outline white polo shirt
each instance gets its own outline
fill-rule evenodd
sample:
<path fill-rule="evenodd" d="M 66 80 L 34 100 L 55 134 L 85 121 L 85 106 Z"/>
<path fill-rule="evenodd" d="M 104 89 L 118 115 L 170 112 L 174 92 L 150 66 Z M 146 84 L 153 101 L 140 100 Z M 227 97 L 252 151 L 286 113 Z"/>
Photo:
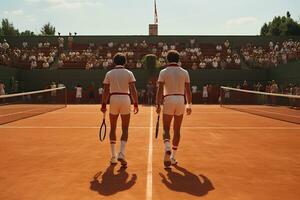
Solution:
<path fill-rule="evenodd" d="M 110 86 L 110 93 L 128 93 L 129 95 L 129 83 L 136 82 L 136 80 L 132 72 L 126 69 L 122 66 L 115 66 L 113 69 L 108 72 L 107 73 L 103 82 L 103 84 L 109 84 Z"/>
<path fill-rule="evenodd" d="M 188 72 L 184 69 L 180 67 L 176 64 L 170 64 L 169 66 L 162 70 L 161 70 L 159 75 L 158 82 L 163 83 L 164 83 L 164 95 L 179 94 L 185 95 L 185 83 L 190 83 L 190 78 Z"/>

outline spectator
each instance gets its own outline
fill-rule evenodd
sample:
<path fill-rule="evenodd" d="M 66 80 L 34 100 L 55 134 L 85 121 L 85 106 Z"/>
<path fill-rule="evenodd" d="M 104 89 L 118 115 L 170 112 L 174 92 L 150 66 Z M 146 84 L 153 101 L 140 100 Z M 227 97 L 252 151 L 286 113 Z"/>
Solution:
<path fill-rule="evenodd" d="M 232 62 L 232 60 L 230 56 L 227 56 L 226 61 L 228 65 L 229 63 L 229 66 Z"/>
<path fill-rule="evenodd" d="M 193 85 L 191 88 L 192 93 L 195 94 L 197 93 L 197 86 Z"/>
<path fill-rule="evenodd" d="M 24 41 L 22 44 L 23 48 L 26 49 L 28 47 L 28 43 Z"/>
<path fill-rule="evenodd" d="M 248 84 L 246 80 L 244 80 L 243 84 L 242 89 L 247 90 L 249 89 Z"/>
<path fill-rule="evenodd" d="M 33 69 L 37 67 L 37 63 L 36 60 L 32 60 L 31 63 L 31 69 Z"/>
<path fill-rule="evenodd" d="M 216 48 L 217 51 L 220 52 L 222 51 L 222 46 L 221 45 L 217 45 Z"/>
<path fill-rule="evenodd" d="M 195 70 L 198 68 L 197 63 L 194 62 L 192 65 L 192 69 Z"/>
<path fill-rule="evenodd" d="M 193 39 L 190 39 L 190 46 L 193 47 L 194 47 L 195 43 L 196 43 L 196 39 L 195 38 L 191 38 Z"/>
<path fill-rule="evenodd" d="M 279 90 L 277 83 L 276 84 L 275 80 L 272 80 L 270 88 L 270 92 L 273 93 L 278 93 L 278 88 Z M 274 105 L 272 106 L 276 105 L 276 97 L 275 96 L 271 96 L 271 105 Z"/>
<path fill-rule="evenodd" d="M 204 85 L 203 88 L 202 95 L 203 103 L 206 103 L 204 104 L 208 103 L 208 85 Z"/>
<path fill-rule="evenodd" d="M 69 32 L 68 43 L 68 48 L 71 50 L 73 47 L 73 42 L 74 38 L 72 37 L 72 33 Z"/>
<path fill-rule="evenodd" d="M 4 40 L 2 46 L 2 47 L 4 50 L 4 52 L 7 52 L 10 46 L 4 38 Z"/>
<path fill-rule="evenodd" d="M 41 48 L 39 49 L 43 48 L 43 43 L 41 42 L 38 43 L 38 48 Z"/>
<path fill-rule="evenodd" d="M 43 62 L 42 66 L 45 70 L 45 68 L 49 68 L 49 63 L 47 62 Z"/>
<path fill-rule="evenodd" d="M 104 89 L 101 87 L 99 87 L 98 92 L 100 100 L 100 104 L 102 101 L 102 97 Z"/>
<path fill-rule="evenodd" d="M 109 48 L 113 48 L 114 44 L 113 42 L 109 42 L 108 45 Z"/>
<path fill-rule="evenodd" d="M 136 68 L 138 68 L 138 69 L 142 67 L 142 64 L 140 60 L 138 60 L 136 64 Z"/>
<path fill-rule="evenodd" d="M 3 95 L 5 95 L 5 86 L 4 82 L 0 80 L 0 96 Z"/>
<path fill-rule="evenodd" d="M 152 105 L 153 101 L 154 91 L 154 87 L 151 81 L 149 81 L 146 87 L 147 87 L 146 93 L 147 99 L 147 103 L 148 105 Z"/>
<path fill-rule="evenodd" d="M 54 91 L 51 91 L 51 96 L 52 100 L 55 100 L 55 98 L 57 94 L 56 95 L 56 90 L 52 90 Z M 57 88 L 56 83 L 54 82 L 52 82 L 50 86 L 51 89 L 53 89 Z"/>
<path fill-rule="evenodd" d="M 206 67 L 206 63 L 203 61 L 201 61 L 199 65 L 200 69 L 205 69 Z"/>
<path fill-rule="evenodd" d="M 60 36 L 58 38 L 58 46 L 60 50 L 64 48 L 64 38 Z"/>
<path fill-rule="evenodd" d="M 81 85 L 80 84 L 76 84 L 78 85 L 75 87 L 76 92 L 75 97 L 76 95 L 76 102 L 78 105 L 81 101 L 82 97 L 82 90 L 83 90 Z"/>
<path fill-rule="evenodd" d="M 273 93 L 278 93 L 278 89 L 279 89 L 277 84 L 274 79 L 273 81 L 272 79 L 272 82 L 270 88 L 270 92 Z"/>
<path fill-rule="evenodd" d="M 218 63 L 216 59 L 217 58 L 213 59 L 212 65 L 214 69 L 217 69 L 218 67 Z"/>
<path fill-rule="evenodd" d="M 50 43 L 47 41 L 42 45 L 46 48 L 50 48 Z"/>
<path fill-rule="evenodd" d="M 88 87 L 89 99 L 89 103 L 94 103 L 95 101 L 95 92 L 94 83 L 91 83 Z"/>
<path fill-rule="evenodd" d="M 230 46 L 230 44 L 228 40 L 227 39 L 224 43 L 225 48 L 229 48 Z"/>
<path fill-rule="evenodd" d="M 236 65 L 240 65 L 241 63 L 241 61 L 239 57 L 235 57 L 234 61 Z"/>

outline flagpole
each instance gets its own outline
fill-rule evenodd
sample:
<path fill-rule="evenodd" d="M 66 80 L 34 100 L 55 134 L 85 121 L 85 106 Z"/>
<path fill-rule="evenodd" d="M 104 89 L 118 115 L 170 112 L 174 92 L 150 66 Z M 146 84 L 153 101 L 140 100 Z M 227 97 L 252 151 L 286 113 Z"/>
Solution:
<path fill-rule="evenodd" d="M 158 24 L 158 16 L 157 11 L 156 0 L 154 0 L 154 24 Z"/>

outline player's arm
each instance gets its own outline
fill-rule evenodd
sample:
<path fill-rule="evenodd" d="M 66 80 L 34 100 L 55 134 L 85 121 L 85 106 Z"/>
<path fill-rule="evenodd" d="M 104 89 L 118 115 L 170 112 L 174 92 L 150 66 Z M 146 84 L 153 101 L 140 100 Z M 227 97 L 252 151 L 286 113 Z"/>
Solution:
<path fill-rule="evenodd" d="M 187 114 L 190 115 L 191 113 L 192 96 L 192 95 L 190 87 L 190 83 L 188 82 L 186 82 L 185 85 L 185 94 L 187 103 L 186 110 Z"/>
<path fill-rule="evenodd" d="M 157 113 L 160 113 L 161 108 L 160 107 L 163 101 L 163 93 L 164 83 L 162 82 L 158 82 L 158 87 L 156 95 L 156 101 L 157 109 Z"/>
<path fill-rule="evenodd" d="M 109 84 L 102 84 L 104 85 L 104 89 L 102 97 L 102 105 L 101 110 L 102 112 L 106 112 L 107 108 L 106 110 L 106 105 L 108 101 L 109 95 L 110 93 Z"/>
<path fill-rule="evenodd" d="M 134 114 L 137 114 L 139 110 L 138 107 L 138 96 L 135 84 L 135 82 L 131 82 L 130 84 L 129 82 L 129 86 L 130 94 L 134 104 Z"/>

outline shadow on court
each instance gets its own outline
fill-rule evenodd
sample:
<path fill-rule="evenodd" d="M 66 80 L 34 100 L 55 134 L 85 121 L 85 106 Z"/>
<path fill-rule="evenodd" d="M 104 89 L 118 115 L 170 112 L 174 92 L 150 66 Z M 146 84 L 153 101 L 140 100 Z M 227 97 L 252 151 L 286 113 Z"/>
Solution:
<path fill-rule="evenodd" d="M 126 171 L 126 169 L 122 167 L 115 172 L 116 168 L 115 170 L 116 165 L 110 165 L 102 175 L 101 171 L 96 174 L 95 175 L 90 183 L 90 189 L 97 192 L 101 195 L 107 196 L 116 194 L 116 193 L 130 189 L 136 182 L 137 178 L 137 174 L 132 174 L 131 178 L 129 180 L 129 175 Z"/>
<path fill-rule="evenodd" d="M 182 192 L 196 196 L 202 196 L 207 195 L 209 191 L 214 190 L 214 187 L 212 183 L 208 178 L 203 175 L 198 176 L 190 172 L 186 169 L 182 167 L 178 166 L 174 166 L 174 167 L 177 171 L 170 169 L 166 169 L 167 173 L 165 176 L 162 172 L 158 174 L 162 177 L 162 183 L 164 183 L 168 189 L 179 192 Z"/>

